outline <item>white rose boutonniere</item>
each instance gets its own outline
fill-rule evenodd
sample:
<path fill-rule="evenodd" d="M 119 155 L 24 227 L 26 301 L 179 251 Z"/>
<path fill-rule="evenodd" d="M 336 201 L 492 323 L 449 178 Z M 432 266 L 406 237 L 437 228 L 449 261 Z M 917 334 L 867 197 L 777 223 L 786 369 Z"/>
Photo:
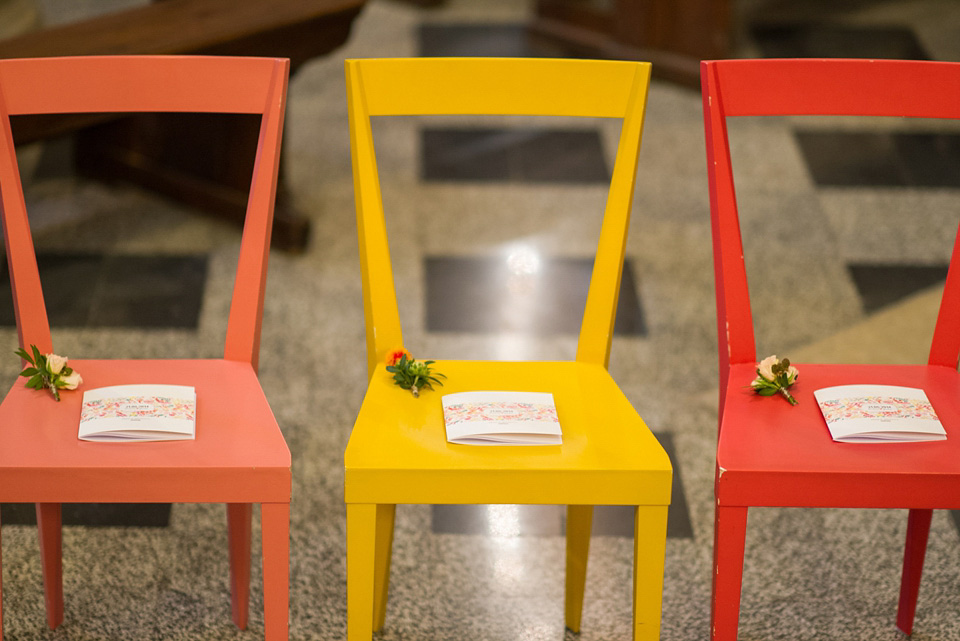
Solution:
<path fill-rule="evenodd" d="M 31 345 L 32 354 L 21 348 L 14 352 L 29 365 L 19 375 L 28 378 L 26 386 L 38 390 L 45 388 L 49 389 L 56 401 L 60 400 L 59 389 L 74 390 L 82 383 L 81 375 L 68 366 L 68 358 L 51 353 L 43 355 L 36 346 Z"/>
<path fill-rule="evenodd" d="M 792 405 L 797 405 L 798 403 L 788 390 L 798 379 L 799 372 L 796 367 L 792 366 L 788 358 L 780 359 L 774 354 L 762 360 L 756 367 L 757 378 L 751 382 L 750 387 L 757 393 L 763 396 L 771 396 L 779 393 Z"/>

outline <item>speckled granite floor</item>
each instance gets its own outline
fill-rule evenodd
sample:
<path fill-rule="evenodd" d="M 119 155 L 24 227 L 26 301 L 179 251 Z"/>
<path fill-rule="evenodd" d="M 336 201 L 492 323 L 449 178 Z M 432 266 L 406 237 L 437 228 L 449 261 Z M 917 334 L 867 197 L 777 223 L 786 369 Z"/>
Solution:
<path fill-rule="evenodd" d="M 365 359 L 342 58 L 418 55 L 422 26 L 482 25 L 516 30 L 530 8 L 513 0 L 454 0 L 430 10 L 388 0 L 372 0 L 358 21 L 349 44 L 328 59 L 306 65 L 291 83 L 285 151 L 293 199 L 313 220 L 311 247 L 303 255 L 272 253 L 261 358 L 261 379 L 293 454 L 290 639 L 345 638 L 345 546 L 342 455 L 365 385 Z M 759 350 L 803 360 L 924 360 L 925 349 L 914 324 L 932 323 L 937 285 L 922 287 L 909 274 L 945 263 L 957 223 L 958 185 L 865 184 L 854 175 L 844 186 L 819 182 L 817 160 L 794 131 L 900 131 L 896 124 L 777 121 L 738 123 L 734 155 L 741 170 L 740 197 L 748 219 L 747 248 L 777 253 L 779 267 L 752 263 Z M 712 268 L 699 94 L 656 81 L 650 95 L 629 251 L 644 331 L 615 337 L 610 370 L 653 430 L 670 435 L 689 527 L 668 540 L 662 639 L 708 639 L 716 396 Z M 168 527 L 65 527 L 64 539 L 65 623 L 56 632 L 45 629 L 35 530 L 11 523 L 3 526 L 4 629 L 8 639 L 250 639 L 262 636 L 260 573 L 255 569 L 250 631 L 240 633 L 230 623 L 224 508 L 218 505 L 174 505 Z M 473 358 L 572 358 L 576 337 L 562 332 L 534 338 L 522 331 L 435 330 L 427 316 L 427 257 L 490 258 L 515 249 L 550 260 L 590 257 L 595 223 L 580 214 L 599 210 L 605 192 L 595 184 L 422 180 L 420 170 L 422 121 L 402 118 L 378 129 L 378 153 L 408 347 L 419 355 Z M 554 532 L 524 532 L 520 512 L 507 506 L 453 518 L 485 521 L 481 534 L 452 533 L 427 506 L 399 506 L 385 640 L 524 640 L 577 638 L 562 628 L 563 538 Z M 765 509 L 751 511 L 739 638 L 760 641 L 823 639 L 866 641 L 901 638 L 894 625 L 905 512 Z M 22 151 L 38 245 L 46 252 L 205 256 L 206 284 L 195 328 L 68 327 L 53 331 L 57 350 L 78 358 L 109 353 L 146 357 L 213 355 L 220 350 L 236 248 L 235 229 L 135 189 L 80 181 L 50 164 L 50 148 Z M 818 16 L 829 26 L 906 26 L 930 57 L 960 61 L 960 12 L 952 1 L 792 3 L 750 1 L 737 9 L 745 22 L 782 23 Z M 934 518 L 914 637 L 926 641 L 960 640 L 960 536 L 952 515 L 939 511 Z M 630 638 L 631 540 L 610 534 L 593 539 L 581 640 Z M 0 327 L 0 377 L 9 384 L 16 375 L 16 331 Z M 106 5 L 44 0 L 47 21 L 75 19 Z M 909 281 L 904 296 L 875 311 L 867 301 L 891 290 L 890 263 Z M 743 28 L 742 55 L 760 55 L 770 33 Z M 592 122 L 609 158 L 614 129 Z M 904 224 L 903 217 L 922 210 L 925 222 Z M 470 128 L 469 118 L 441 123 Z"/>

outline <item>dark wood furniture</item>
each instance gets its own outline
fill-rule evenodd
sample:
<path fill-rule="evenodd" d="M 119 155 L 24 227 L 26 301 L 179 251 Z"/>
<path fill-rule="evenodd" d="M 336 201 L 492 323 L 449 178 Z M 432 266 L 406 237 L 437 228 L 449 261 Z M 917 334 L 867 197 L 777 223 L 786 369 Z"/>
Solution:
<path fill-rule="evenodd" d="M 166 54 L 236 55 L 290 58 L 292 75 L 305 62 L 333 51 L 347 40 L 353 22 L 366 0 L 161 0 L 154 3 L 61 26 L 48 28 L 0 41 L 0 58 L 14 58 L 83 55 Z M 201 115 L 150 114 L 119 119 L 111 115 L 83 116 L 22 116 L 13 123 L 17 144 L 35 141 L 78 130 L 76 165 L 83 174 L 101 179 L 126 179 L 207 211 L 241 223 L 244 216 L 252 166 L 244 150 L 255 148 L 259 126 L 257 118 Z M 273 246 L 294 251 L 303 250 L 308 240 L 309 220 L 294 209 L 285 191 L 282 168 L 273 234 Z"/>
<path fill-rule="evenodd" d="M 534 34 L 561 40 L 566 45 L 587 55 L 648 61 L 652 63 L 654 76 L 699 88 L 699 60 L 729 57 L 732 50 L 732 0 L 538 0 L 529 28 Z"/>

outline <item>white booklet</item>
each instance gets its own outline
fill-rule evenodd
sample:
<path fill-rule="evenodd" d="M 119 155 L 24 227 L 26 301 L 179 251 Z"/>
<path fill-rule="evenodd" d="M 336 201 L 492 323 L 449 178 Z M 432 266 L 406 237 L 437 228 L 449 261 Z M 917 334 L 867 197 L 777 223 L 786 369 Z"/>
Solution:
<path fill-rule="evenodd" d="M 480 445 L 558 445 L 562 443 L 561 430 L 553 397 L 550 393 L 488 391 L 478 391 L 443 395 L 442 402 L 447 439 L 450 443 Z"/>
<path fill-rule="evenodd" d="M 106 442 L 135 442 L 173 440 L 195 439 L 196 396 L 195 389 L 189 386 L 170 385 L 134 384 L 98 388 L 84 391 L 78 435 L 80 440 Z"/>
<path fill-rule="evenodd" d="M 947 439 L 946 433 L 924 391 L 920 389 L 881 385 L 847 385 L 820 389 L 814 393 L 833 439 L 838 442 L 867 443 L 935 441 Z"/>

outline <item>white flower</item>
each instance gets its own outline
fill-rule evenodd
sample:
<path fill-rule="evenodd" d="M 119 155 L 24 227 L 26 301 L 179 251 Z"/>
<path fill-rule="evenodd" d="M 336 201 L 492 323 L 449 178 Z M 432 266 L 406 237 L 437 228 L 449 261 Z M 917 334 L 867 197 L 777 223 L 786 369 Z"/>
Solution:
<path fill-rule="evenodd" d="M 796 380 L 798 376 L 799 372 L 798 372 L 797 368 L 792 365 L 788 367 L 787 373 L 787 379 L 788 385 L 792 385 Z"/>
<path fill-rule="evenodd" d="M 60 373 L 67 364 L 68 358 L 51 353 L 46 355 L 47 368 L 50 373 L 54 375 L 60 374 Z"/>
<path fill-rule="evenodd" d="M 779 362 L 778 356 L 774 355 L 762 360 L 757 366 L 757 373 L 766 380 L 772 382 L 775 380 L 775 376 L 772 370 L 773 366 Z"/>
<path fill-rule="evenodd" d="M 60 378 L 58 386 L 64 389 L 71 390 L 75 389 L 82 383 L 82 379 L 79 373 L 73 371 L 70 375 Z"/>

